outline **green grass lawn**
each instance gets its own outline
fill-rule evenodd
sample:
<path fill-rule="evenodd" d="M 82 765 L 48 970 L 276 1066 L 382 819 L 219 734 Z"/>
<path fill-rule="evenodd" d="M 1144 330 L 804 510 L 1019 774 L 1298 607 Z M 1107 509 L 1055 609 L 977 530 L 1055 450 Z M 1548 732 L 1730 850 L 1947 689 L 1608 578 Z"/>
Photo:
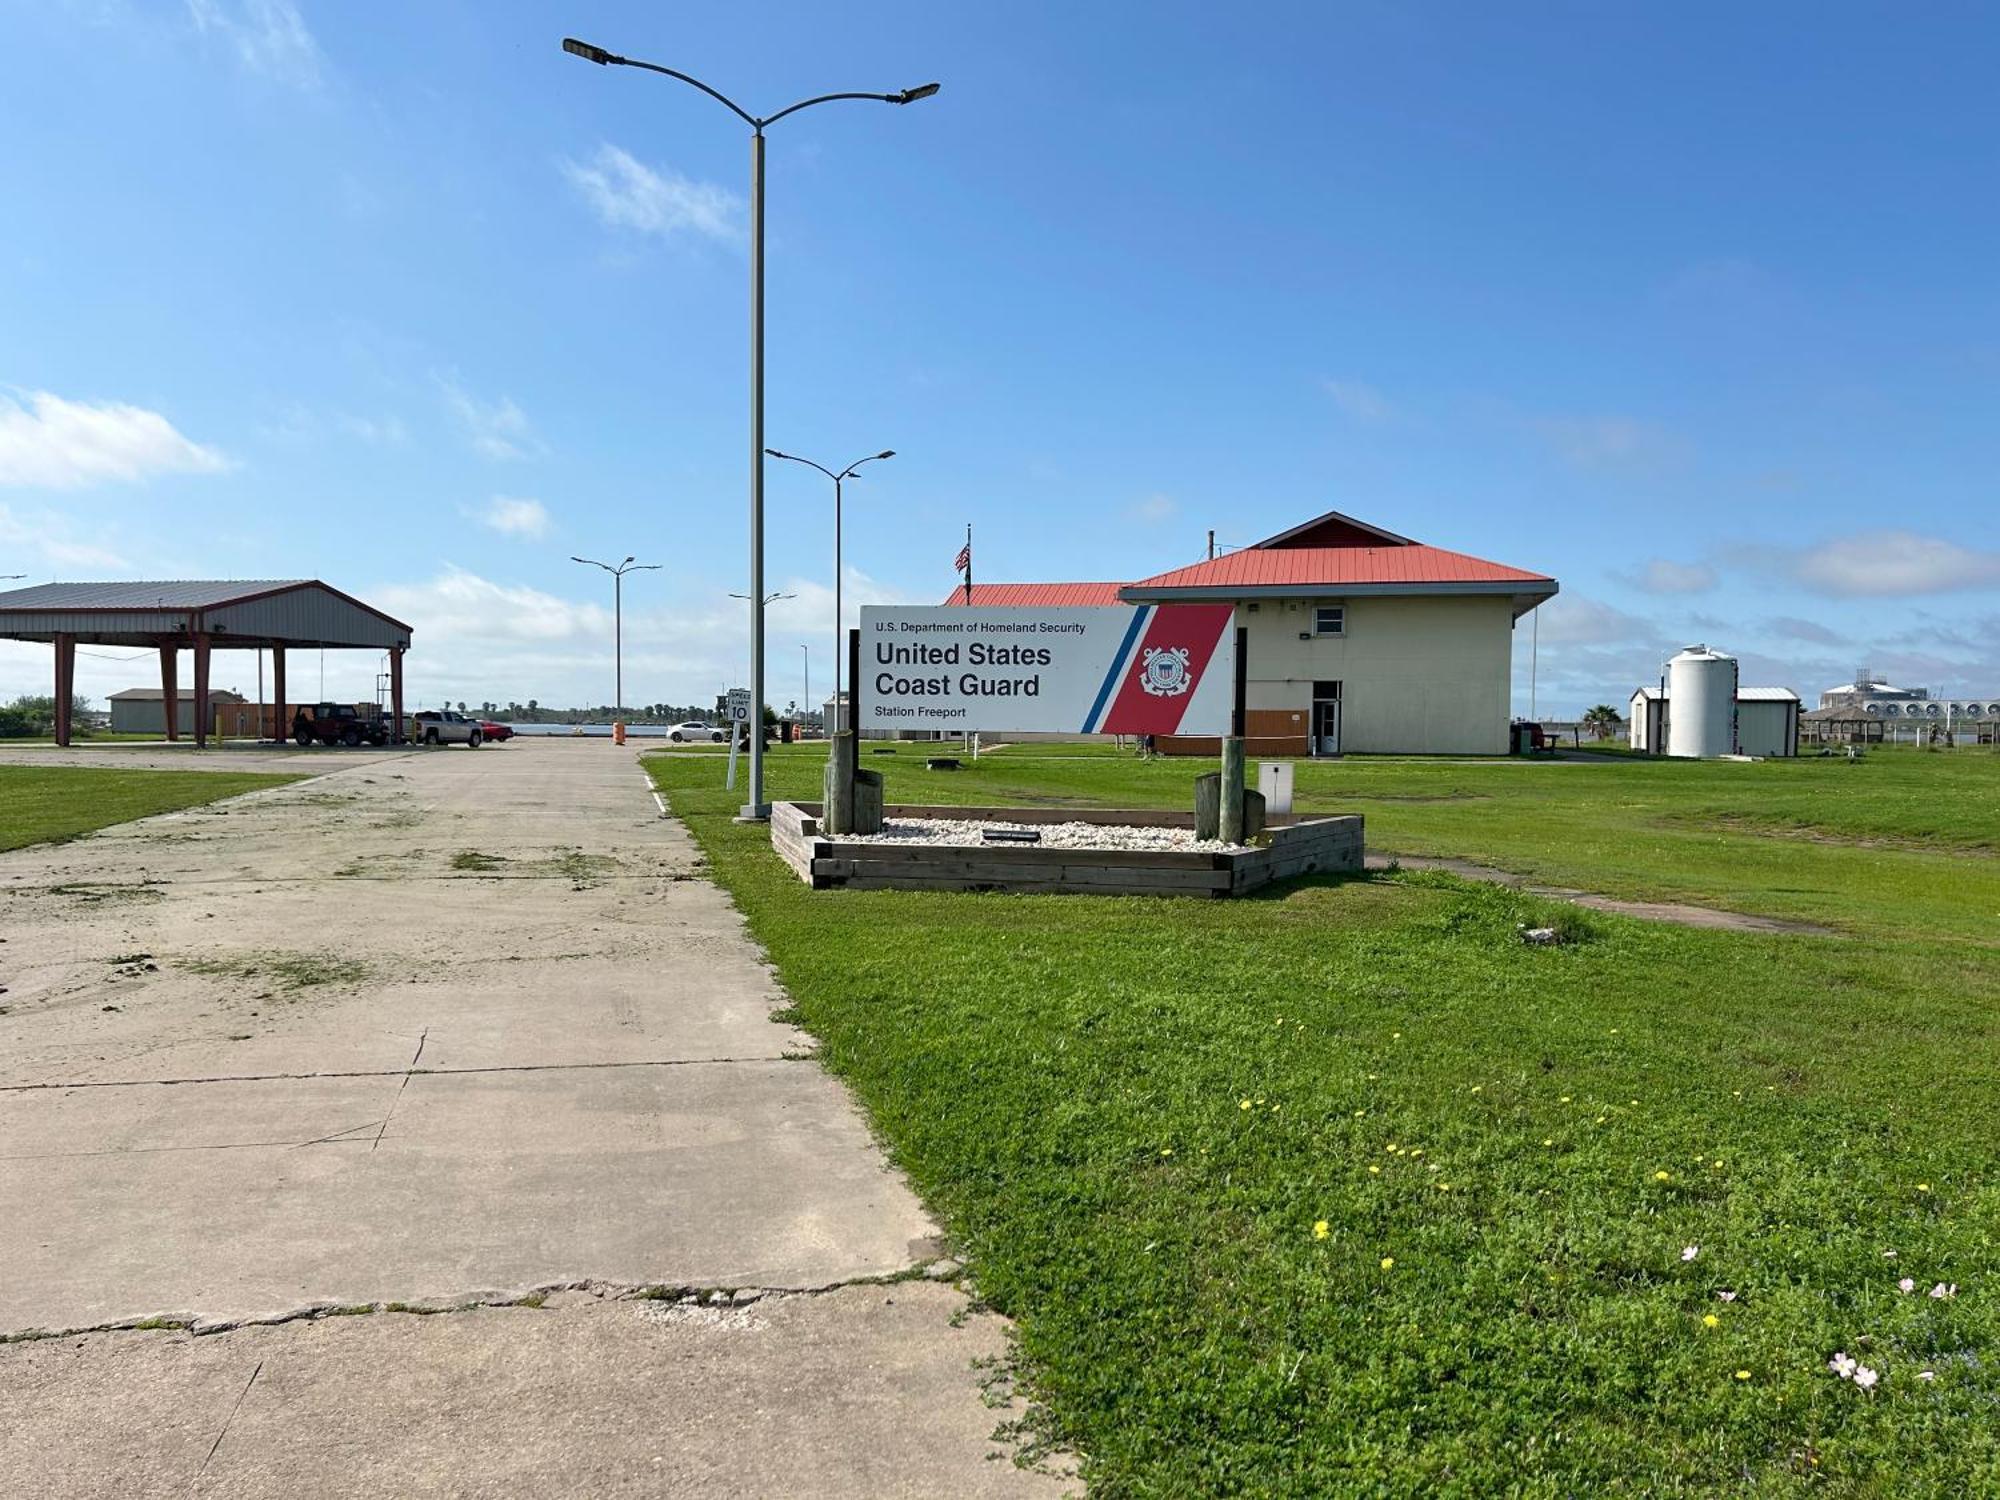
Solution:
<path fill-rule="evenodd" d="M 1595 890 L 1699 897 L 1837 924 L 1832 938 L 1707 932 L 1594 915 L 1434 874 L 1298 882 L 1241 902 L 806 890 L 769 852 L 762 830 L 736 825 L 714 761 L 662 755 L 648 764 L 767 946 L 830 1066 L 852 1083 L 893 1154 L 969 1256 L 982 1296 L 1019 1321 L 1021 1358 L 1044 1435 L 1079 1448 L 1096 1495 L 1976 1494 L 2000 1490 L 1991 1411 L 2000 1394 L 2000 946 L 2000 759 L 1916 755 L 1757 765 L 1344 762 L 1300 766 L 1301 804 L 1365 811 L 1371 844 L 1484 859 Z M 863 761 L 886 772 L 891 801 L 1182 804 L 1197 763 L 1061 754 L 1023 746 L 956 773 L 925 773 L 919 746 Z M 770 756 L 775 795 L 812 797 L 820 755 L 807 747 Z M 1515 928 L 1557 912 L 1581 941 L 1555 949 L 1523 946 Z M 1828 1371 L 1843 1350 L 1882 1375 L 1871 1392 Z"/>
<path fill-rule="evenodd" d="M 293 776 L 256 773 L 120 769 L 89 767 L 33 767 L 0 765 L 0 850 L 69 839 L 109 826 L 162 812 L 173 811 L 300 779 Z"/>

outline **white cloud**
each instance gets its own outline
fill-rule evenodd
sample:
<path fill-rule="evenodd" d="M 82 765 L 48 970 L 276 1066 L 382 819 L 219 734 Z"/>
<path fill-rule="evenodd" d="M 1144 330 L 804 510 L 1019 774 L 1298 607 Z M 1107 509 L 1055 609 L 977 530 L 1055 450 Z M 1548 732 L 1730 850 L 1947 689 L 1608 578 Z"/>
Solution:
<path fill-rule="evenodd" d="M 665 238 L 690 233 L 733 245 L 743 238 L 739 218 L 744 204 L 737 195 L 715 184 L 697 182 L 666 168 L 651 168 L 616 146 L 603 142 L 586 164 L 565 160 L 561 170 L 606 225 Z"/>
<path fill-rule="evenodd" d="M 1376 389 L 1359 382 L 1325 378 L 1322 382 L 1323 389 L 1342 413 L 1357 421 L 1373 424 L 1385 421 L 1395 415 L 1395 409 Z"/>
<path fill-rule="evenodd" d="M 292 0 L 187 0 L 188 11 L 198 32 L 222 40 L 244 68 L 299 88 L 315 88 L 321 81 L 322 51 Z"/>
<path fill-rule="evenodd" d="M 1702 593 L 1714 588 L 1717 582 L 1716 570 L 1708 565 L 1681 563 L 1663 559 L 1651 559 L 1634 575 L 1627 575 L 1625 580 L 1646 593 L 1661 595 L 1681 595 Z"/>
<path fill-rule="evenodd" d="M 55 569 L 76 569 L 102 573 L 120 573 L 132 571 L 127 559 L 97 543 L 77 539 L 69 519 L 49 511 L 29 518 L 18 515 L 8 506 L 0 505 L 0 542 L 17 561 L 23 552 L 37 554 Z"/>
<path fill-rule="evenodd" d="M 1794 555 L 1789 568 L 1795 579 L 1806 586 L 1844 597 L 1932 594 L 2000 586 L 2000 552 L 1971 549 L 1945 540 L 1904 531 L 1882 531 L 1831 540 Z"/>
<path fill-rule="evenodd" d="M 1127 518 L 1151 524 L 1158 524 L 1174 518 L 1179 512 L 1178 503 L 1170 496 L 1160 493 L 1154 493 L 1134 502 L 1126 508 Z"/>
<path fill-rule="evenodd" d="M 0 393 L 0 486 L 75 488 L 108 480 L 134 481 L 168 472 L 220 472 L 232 466 L 220 451 L 188 440 L 160 413 L 121 403 L 73 402 L 44 391 L 29 391 L 23 400 Z"/>
<path fill-rule="evenodd" d="M 1569 465 L 1585 471 L 1652 472 L 1671 466 L 1683 456 L 1684 446 L 1675 436 L 1655 424 L 1628 417 L 1607 417 L 1547 419 L 1534 423 L 1535 429 Z"/>
<path fill-rule="evenodd" d="M 482 524 L 504 535 L 539 539 L 546 535 L 550 526 L 550 518 L 544 506 L 536 499 L 495 496 L 479 513 L 478 518 Z"/>
<path fill-rule="evenodd" d="M 361 441 L 377 446 L 400 445 L 408 440 L 408 430 L 401 419 L 393 415 L 379 418 L 343 413 L 337 419 L 342 430 Z"/>
<path fill-rule="evenodd" d="M 1655 635 L 1654 627 L 1648 622 L 1600 601 L 1572 593 L 1562 593 L 1538 608 L 1536 614 L 1539 619 L 1538 638 L 1543 646 L 1570 644 L 1600 645 L 1650 641 Z"/>
<path fill-rule="evenodd" d="M 503 396 L 496 402 L 482 401 L 464 390 L 455 377 L 437 376 L 437 380 L 447 405 L 463 426 L 475 450 L 487 457 L 499 460 L 513 460 L 541 454 L 546 450 L 525 414 L 510 397 Z"/>
<path fill-rule="evenodd" d="M 1847 644 L 1846 638 L 1827 627 L 1811 620 L 1790 616 L 1776 616 L 1765 621 L 1764 630 L 1779 637 L 1827 646 L 1838 646 Z"/>
<path fill-rule="evenodd" d="M 363 596 L 414 627 L 410 660 L 411 702 L 538 700 L 563 706 L 607 703 L 612 695 L 613 616 L 608 578 L 577 568 L 576 591 L 593 594 L 593 603 L 580 603 L 533 587 L 502 583 L 449 564 L 427 580 L 373 586 Z M 722 687 L 747 680 L 748 608 L 720 587 L 678 588 L 671 574 L 645 573 L 627 577 L 623 616 L 625 698 L 630 702 L 707 703 Z M 767 695 L 780 706 L 801 694 L 805 661 L 799 644 L 809 645 L 815 694 L 830 686 L 834 623 L 830 583 L 795 577 L 768 586 L 788 596 L 767 608 Z M 862 604 L 919 602 L 853 568 L 846 569 L 842 605 L 851 627 Z"/>

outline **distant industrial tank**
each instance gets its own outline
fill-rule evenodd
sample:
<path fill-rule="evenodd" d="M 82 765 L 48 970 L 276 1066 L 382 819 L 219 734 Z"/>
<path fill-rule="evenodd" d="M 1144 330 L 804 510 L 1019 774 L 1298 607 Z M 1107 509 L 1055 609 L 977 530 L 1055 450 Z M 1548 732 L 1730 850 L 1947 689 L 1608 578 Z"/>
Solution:
<path fill-rule="evenodd" d="M 1667 665 L 1668 689 L 1671 711 L 1668 720 L 1667 755 L 1682 758 L 1714 758 L 1734 754 L 1737 748 L 1737 709 L 1738 665 L 1735 658 L 1702 645 L 1692 645 L 1670 659 Z"/>

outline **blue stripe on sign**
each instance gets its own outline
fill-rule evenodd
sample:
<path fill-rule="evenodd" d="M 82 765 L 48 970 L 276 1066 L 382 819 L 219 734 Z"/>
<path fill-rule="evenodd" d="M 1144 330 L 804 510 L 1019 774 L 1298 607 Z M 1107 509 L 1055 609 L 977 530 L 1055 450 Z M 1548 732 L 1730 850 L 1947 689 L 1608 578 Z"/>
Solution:
<path fill-rule="evenodd" d="M 1095 727 L 1108 705 L 1135 643 L 1141 636 L 1155 606 L 1148 605 L 1135 608 L 1132 620 L 1083 725 L 1081 733 L 1095 732 Z"/>

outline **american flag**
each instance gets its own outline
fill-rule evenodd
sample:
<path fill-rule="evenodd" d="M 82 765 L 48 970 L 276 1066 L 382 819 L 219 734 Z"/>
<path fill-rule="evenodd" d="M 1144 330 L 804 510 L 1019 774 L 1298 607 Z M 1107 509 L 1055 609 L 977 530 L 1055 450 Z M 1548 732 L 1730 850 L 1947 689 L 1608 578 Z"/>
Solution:
<path fill-rule="evenodd" d="M 969 570 L 971 563 L 971 545 L 969 541 L 960 549 L 953 563 L 954 572 L 963 573 Z"/>

